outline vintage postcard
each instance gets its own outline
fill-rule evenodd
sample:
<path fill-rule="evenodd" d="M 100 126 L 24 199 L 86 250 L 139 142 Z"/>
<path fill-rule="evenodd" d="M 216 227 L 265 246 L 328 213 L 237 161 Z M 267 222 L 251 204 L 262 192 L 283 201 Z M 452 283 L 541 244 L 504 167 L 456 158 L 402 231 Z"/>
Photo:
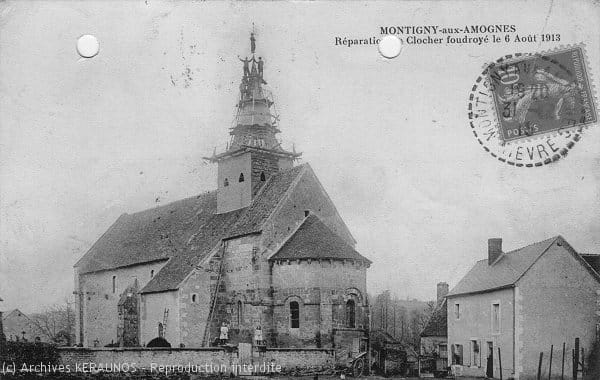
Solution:
<path fill-rule="evenodd" d="M 598 121 L 600 62 L 600 6 L 597 1 L 251 1 L 6 1 L 0 3 L 0 378 L 133 379 L 215 379 L 245 376 L 254 379 L 422 378 L 600 380 L 600 128 Z"/>

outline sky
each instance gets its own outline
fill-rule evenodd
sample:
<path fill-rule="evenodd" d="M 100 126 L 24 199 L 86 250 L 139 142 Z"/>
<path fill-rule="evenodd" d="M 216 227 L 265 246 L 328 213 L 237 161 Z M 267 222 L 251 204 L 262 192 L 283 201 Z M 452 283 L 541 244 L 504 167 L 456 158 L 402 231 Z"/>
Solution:
<path fill-rule="evenodd" d="M 587 2 L 511 2 L 505 3 L 435 2 L 174 2 L 149 0 L 120 2 L 7 1 L 0 4 L 0 290 L 0 310 L 18 308 L 29 313 L 72 298 L 74 264 L 122 213 L 136 212 L 216 188 L 216 167 L 201 159 L 226 144 L 243 69 L 237 57 L 249 54 L 249 33 L 254 22 L 258 53 L 265 61 L 265 77 L 274 96 L 285 146 L 293 144 L 315 171 L 357 241 L 357 250 L 374 262 L 368 272 L 368 289 L 371 294 L 387 289 L 400 298 L 434 299 L 437 281 L 455 285 L 476 261 L 487 257 L 487 238 L 502 237 L 505 251 L 561 234 L 576 250 L 600 254 L 600 130 L 591 125 L 566 158 L 540 168 L 514 168 L 492 158 L 479 145 L 470 130 L 467 115 L 468 93 L 485 64 L 508 53 L 542 51 L 583 41 L 587 46 L 588 68 L 597 88 L 600 71 L 599 37 L 595 26 L 599 10 Z M 561 43 L 501 43 L 493 45 L 405 45 L 397 59 L 382 58 L 375 45 L 354 47 L 335 46 L 335 37 L 364 38 L 380 36 L 380 26 L 417 25 L 462 26 L 468 24 L 515 24 L 520 34 L 561 33 Z M 76 42 L 83 33 L 95 35 L 101 47 L 98 55 L 88 60 L 77 55 Z"/>

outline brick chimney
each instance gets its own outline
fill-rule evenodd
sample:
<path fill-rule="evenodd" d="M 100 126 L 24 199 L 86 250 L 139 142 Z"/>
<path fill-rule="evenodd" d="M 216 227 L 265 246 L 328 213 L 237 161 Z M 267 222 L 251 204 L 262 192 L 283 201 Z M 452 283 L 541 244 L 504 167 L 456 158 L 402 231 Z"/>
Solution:
<path fill-rule="evenodd" d="M 488 240 L 488 265 L 492 265 L 498 258 L 502 253 L 502 238 L 491 238 L 489 239 Z"/>
<path fill-rule="evenodd" d="M 449 287 L 447 283 L 445 282 L 439 282 L 437 285 L 437 303 L 439 304 L 449 292 Z"/>

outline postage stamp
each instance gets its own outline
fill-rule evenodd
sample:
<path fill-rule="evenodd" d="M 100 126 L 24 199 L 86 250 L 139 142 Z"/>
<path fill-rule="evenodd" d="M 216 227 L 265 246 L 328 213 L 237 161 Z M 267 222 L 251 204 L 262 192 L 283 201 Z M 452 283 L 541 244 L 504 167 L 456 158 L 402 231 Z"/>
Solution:
<path fill-rule="evenodd" d="M 597 122 L 597 116 L 587 70 L 582 46 L 574 46 L 543 54 L 521 55 L 489 65 L 487 73 L 499 127 L 499 136 L 504 142 L 508 142 L 550 135 L 568 129 L 577 129 Z"/>
<path fill-rule="evenodd" d="M 585 53 L 583 45 L 567 47 L 541 54 L 521 54 L 507 55 L 486 66 L 473 85 L 469 94 L 468 109 L 469 124 L 476 139 L 488 153 L 502 162 L 519 167 L 539 167 L 556 161 L 566 156 L 580 138 L 584 129 L 597 122 L 597 112 L 594 102 L 594 90 L 590 76 L 585 64 Z"/>

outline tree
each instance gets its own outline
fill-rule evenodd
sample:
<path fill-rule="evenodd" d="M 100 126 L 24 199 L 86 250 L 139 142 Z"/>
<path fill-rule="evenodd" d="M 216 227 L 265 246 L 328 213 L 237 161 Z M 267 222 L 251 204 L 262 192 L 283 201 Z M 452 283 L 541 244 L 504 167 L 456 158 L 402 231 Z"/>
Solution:
<path fill-rule="evenodd" d="M 396 297 L 392 297 L 389 290 L 383 292 L 370 299 L 374 300 L 371 305 L 371 320 L 373 330 L 382 330 L 388 333 L 401 342 L 408 344 L 416 348 L 419 346 L 420 334 L 426 325 L 434 310 L 436 305 L 434 301 L 426 302 L 420 301 L 413 299 L 400 299 Z"/>
<path fill-rule="evenodd" d="M 30 317 L 39 330 L 41 334 L 51 342 L 61 345 L 71 345 L 73 340 L 75 317 L 74 311 L 70 306 L 68 302 L 64 304 L 57 304 L 49 306 L 41 313 L 32 314 Z"/>

